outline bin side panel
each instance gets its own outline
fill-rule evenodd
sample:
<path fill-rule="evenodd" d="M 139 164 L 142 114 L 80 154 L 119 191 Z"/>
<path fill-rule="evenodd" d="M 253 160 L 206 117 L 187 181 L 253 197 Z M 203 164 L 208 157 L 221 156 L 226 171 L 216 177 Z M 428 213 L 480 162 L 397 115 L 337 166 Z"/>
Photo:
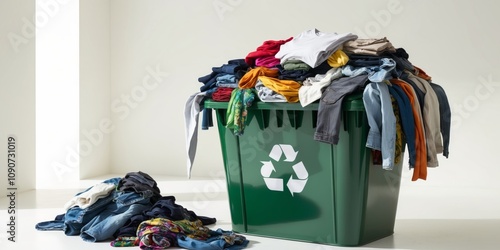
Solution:
<path fill-rule="evenodd" d="M 224 124 L 225 108 L 217 111 L 219 132 L 226 174 L 233 230 L 239 232 L 263 236 L 343 246 L 359 246 L 393 234 L 401 177 L 402 161 L 391 171 L 387 171 L 378 166 L 372 164 L 371 150 L 365 147 L 367 134 L 369 129 L 361 98 L 354 98 L 346 105 L 342 118 L 339 143 L 335 145 L 313 141 L 317 111 L 313 109 L 303 110 L 299 117 L 282 105 L 261 104 L 262 109 L 255 108 L 249 109 L 249 119 L 243 135 L 235 136 Z M 294 111 L 298 108 L 292 105 Z"/>
<path fill-rule="evenodd" d="M 305 111 L 302 115 L 302 126 L 292 126 L 293 119 L 283 119 L 282 114 L 286 117 L 294 113 L 278 111 L 278 115 L 273 114 L 270 110 L 271 114 L 268 128 L 260 129 L 258 125 L 252 123 L 246 127 L 244 135 L 240 137 L 240 147 L 243 178 L 244 194 L 246 209 L 248 233 L 258 235 L 289 239 L 331 244 L 335 242 L 333 207 L 332 166 L 331 145 L 317 142 L 313 140 L 314 130 L 312 123 L 313 111 Z"/>
<path fill-rule="evenodd" d="M 220 138 L 221 148 L 226 176 L 227 189 L 232 223 L 232 230 L 236 232 L 246 232 L 245 201 L 243 195 L 243 188 L 240 157 L 241 153 L 239 150 L 239 138 L 233 135 L 232 130 L 225 128 L 225 119 L 226 109 L 216 109 L 217 124 Z"/>
<path fill-rule="evenodd" d="M 379 165 L 374 165 L 370 163 L 370 181 L 366 205 L 366 215 L 364 231 L 363 242 L 367 243 L 389 236 L 393 234 L 394 230 L 397 208 L 401 179 L 402 167 L 403 163 L 402 160 L 397 164 L 395 164 L 393 170 L 385 170 Z"/>
<path fill-rule="evenodd" d="M 356 246 L 361 243 L 365 208 L 365 200 L 368 184 L 368 176 L 369 170 L 367 167 L 368 162 L 367 155 L 367 151 L 365 146 L 367 133 L 368 129 L 364 123 L 357 120 L 359 111 L 345 111 L 343 115 L 343 120 L 339 136 L 340 138 L 339 143 L 333 147 L 334 165 L 333 163 L 334 173 L 335 192 L 334 196 L 336 207 L 336 214 L 337 244 L 347 246 Z"/>

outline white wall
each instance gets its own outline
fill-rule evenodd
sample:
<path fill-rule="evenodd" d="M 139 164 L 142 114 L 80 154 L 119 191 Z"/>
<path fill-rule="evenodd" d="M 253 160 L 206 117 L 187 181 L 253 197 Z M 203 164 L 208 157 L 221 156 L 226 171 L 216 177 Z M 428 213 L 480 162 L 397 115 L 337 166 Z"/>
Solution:
<path fill-rule="evenodd" d="M 110 48 L 109 1 L 95 0 L 85 0 L 80 2 L 80 45 L 79 49 L 80 65 L 80 107 L 79 111 L 80 119 L 80 163 L 79 172 L 82 179 L 105 174 L 110 173 L 110 134 L 115 126 L 111 121 L 110 112 Z"/>
<path fill-rule="evenodd" d="M 17 139 L 15 153 L 15 158 L 8 158 L 16 161 L 15 187 L 17 187 L 19 192 L 35 188 L 35 32 L 29 24 L 35 14 L 35 0 L 5 0 L 0 2 L 0 44 L 0 142 L 0 177 L 0 197 L 4 197 L 7 193 L 8 184 L 7 179 L 8 174 L 7 165 L 7 140 L 10 135 L 14 135 Z"/>
<path fill-rule="evenodd" d="M 185 149 L 183 112 L 186 98 L 197 91 L 201 85 L 196 79 L 211 72 L 211 67 L 221 65 L 230 59 L 243 58 L 266 40 L 285 39 L 312 27 L 325 32 L 355 32 L 361 36 L 380 37 L 386 36 L 398 47 L 403 47 L 410 53 L 410 61 L 426 70 L 436 82 L 445 88 L 452 106 L 453 124 L 449 159 L 440 158 L 440 167 L 429 170 L 428 181 L 410 182 L 411 171 L 405 170 L 400 204 L 404 207 L 406 197 L 422 197 L 423 207 L 417 211 L 411 208 L 401 210 L 426 216 L 431 213 L 445 217 L 447 212 L 455 206 L 474 206 L 460 200 L 461 194 L 477 198 L 481 208 L 490 209 L 488 201 L 498 196 L 491 195 L 499 188 L 500 169 L 496 165 L 496 142 L 500 136 L 495 130 L 500 124 L 499 118 L 494 115 L 500 104 L 499 97 L 500 76 L 498 72 L 500 51 L 497 47 L 500 38 L 494 26 L 500 19 L 495 12 L 500 4 L 494 1 L 483 1 L 479 4 L 468 1 L 408 1 L 388 0 L 366 1 L 274 1 L 254 0 L 250 1 L 220 0 L 209 1 L 109 0 L 109 13 L 107 1 L 94 1 L 82 3 L 81 31 L 80 72 L 80 142 L 86 138 L 84 131 L 109 131 L 88 156 L 81 158 L 80 176 L 84 178 L 105 173 L 122 173 L 140 170 L 155 175 L 185 176 Z M 33 148 L 25 145 L 34 145 L 34 117 L 32 103 L 34 55 L 33 37 L 16 54 L 3 36 L 1 67 L 9 69 L 2 76 L 2 87 L 17 93 L 23 98 L 23 103 L 16 107 L 16 116 L 5 105 L 0 109 L 5 117 L 13 117 L 17 123 L 9 123 L 2 118 L 2 134 L 17 133 L 28 141 L 24 146 L 25 166 L 29 166 Z M 222 158 L 216 127 L 206 131 L 200 131 L 198 152 L 192 176 L 211 176 L 219 174 L 222 169 Z M 33 17 L 29 1 L 14 5 L 14 1 L 2 2 L 0 19 L 4 21 L 1 34 L 12 32 L 22 33 L 23 17 Z M 11 103 L 15 95 L 6 95 L 2 88 L 2 103 Z M 453 195 L 444 201 L 441 190 L 449 190 Z M 25 174 L 22 179 L 32 184 L 31 175 Z M 428 196 L 434 197 L 435 204 L 429 203 Z M 472 217 L 480 217 L 482 213 L 473 213 Z M 6 84 L 19 81 L 17 86 Z M 27 173 L 31 168 L 27 167 L 22 169 Z"/>
<path fill-rule="evenodd" d="M 37 119 L 36 123 L 37 177 L 37 188 L 58 188 L 77 187 L 80 176 L 78 171 L 80 162 L 79 151 L 79 60 L 78 52 L 79 48 L 79 11 L 78 0 L 36 0 L 36 38 L 36 111 Z"/>
<path fill-rule="evenodd" d="M 111 113 L 116 129 L 111 136 L 111 164 L 113 172 L 124 172 L 138 169 L 154 174 L 185 175 L 185 152 L 183 111 L 186 98 L 197 91 L 201 85 L 196 79 L 211 72 L 211 67 L 221 65 L 234 58 L 243 58 L 266 40 L 286 39 L 310 28 L 316 28 L 325 32 L 354 32 L 363 37 L 387 37 L 395 46 L 405 48 L 410 55 L 410 60 L 433 77 L 434 81 L 446 89 L 453 111 L 453 125 L 449 159 L 440 156 L 440 168 L 429 170 L 428 181 L 409 182 L 411 171 L 404 172 L 404 184 L 413 187 L 429 186 L 476 187 L 499 187 L 500 168 L 495 165 L 495 143 L 500 136 L 495 130 L 500 124 L 500 119 L 493 115 L 499 106 L 498 74 L 500 51 L 496 45 L 500 42 L 500 37 L 494 26 L 500 19 L 495 12 L 500 6 L 496 1 L 483 1 L 479 4 L 468 1 L 402 1 L 395 0 L 361 1 L 266 1 L 262 0 L 242 1 L 219 0 L 209 1 L 111 0 L 111 98 L 117 106 Z M 207 131 L 200 131 L 198 152 L 193 171 L 193 176 L 209 176 L 222 170 L 222 160 L 216 127 Z M 143 78 L 149 75 L 148 67 L 169 74 L 158 78 L 161 82 L 152 90 L 140 91 Z M 135 94 L 137 98 L 126 105 L 126 97 Z"/>

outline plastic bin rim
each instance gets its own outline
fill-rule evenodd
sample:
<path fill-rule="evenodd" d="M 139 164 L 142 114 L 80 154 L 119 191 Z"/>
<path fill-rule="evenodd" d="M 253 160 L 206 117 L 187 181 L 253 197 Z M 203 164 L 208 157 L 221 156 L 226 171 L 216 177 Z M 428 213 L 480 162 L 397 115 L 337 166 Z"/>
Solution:
<path fill-rule="evenodd" d="M 255 101 L 249 109 L 266 110 L 303 110 L 318 110 L 319 102 L 315 102 L 308 105 L 303 108 L 300 103 L 275 103 L 269 102 Z M 346 96 L 343 101 L 343 111 L 365 111 L 364 104 L 362 98 L 362 93 L 354 93 Z M 215 101 L 208 99 L 203 102 L 203 107 L 207 108 L 220 109 L 227 109 L 228 105 L 228 102 Z"/>

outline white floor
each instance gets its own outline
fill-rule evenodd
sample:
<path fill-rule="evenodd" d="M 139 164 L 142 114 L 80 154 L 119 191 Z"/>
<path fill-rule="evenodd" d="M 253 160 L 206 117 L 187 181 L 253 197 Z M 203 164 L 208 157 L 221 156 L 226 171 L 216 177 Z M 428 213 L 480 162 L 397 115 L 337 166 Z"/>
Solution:
<path fill-rule="evenodd" d="M 451 249 L 500 249 L 500 190 L 478 190 L 460 190 L 436 187 L 429 188 L 429 195 L 423 197 L 416 186 L 408 186 L 403 185 L 401 189 L 394 235 L 354 249 Z M 52 220 L 57 214 L 62 214 L 62 205 L 80 190 L 59 189 L 57 190 L 36 190 L 17 194 L 16 208 L 17 222 L 16 243 L 10 242 L 7 226 L 9 222 L 8 199 L 0 198 L 0 249 L 48 249 L 55 250 L 70 249 L 74 250 L 103 249 L 112 249 L 108 242 L 96 243 L 83 242 L 79 236 L 66 236 L 60 231 L 35 231 L 35 224 L 42 221 Z M 178 203 L 198 214 L 217 218 L 217 223 L 210 228 L 231 229 L 230 215 L 224 180 L 183 180 L 164 178 L 155 178 L 158 182 L 163 195 L 175 195 Z M 316 250 L 327 249 L 353 249 L 349 248 L 245 235 L 250 242 L 248 249 L 312 249 Z M 98 179 L 82 181 L 82 188 L 96 184 Z"/>

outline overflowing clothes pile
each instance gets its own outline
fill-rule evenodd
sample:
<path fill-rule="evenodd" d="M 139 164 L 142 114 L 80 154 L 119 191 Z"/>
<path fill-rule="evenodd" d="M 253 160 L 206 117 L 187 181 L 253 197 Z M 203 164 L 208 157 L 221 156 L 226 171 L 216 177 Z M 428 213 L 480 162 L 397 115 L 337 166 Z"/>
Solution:
<path fill-rule="evenodd" d="M 216 218 L 201 216 L 177 203 L 174 196 L 162 196 L 156 182 L 149 174 L 140 172 L 131 172 L 122 177 L 111 178 L 90 187 L 72 197 L 64 206 L 65 213 L 55 216 L 54 220 L 36 223 L 35 228 L 41 231 L 63 231 L 66 236 L 79 236 L 86 242 L 97 242 L 110 241 L 110 245 L 114 247 L 128 247 L 137 246 L 144 250 L 165 249 L 171 247 L 179 247 L 189 249 L 244 249 L 249 243 L 244 236 L 222 229 L 212 230 L 206 226 L 216 223 Z"/>
<path fill-rule="evenodd" d="M 318 103 L 318 114 L 314 137 L 315 141 L 336 145 L 339 140 L 342 102 L 345 96 L 361 92 L 370 129 L 368 134 L 366 146 L 372 149 L 374 162 L 381 165 L 385 169 L 390 170 L 401 160 L 403 151 L 407 146 L 409 154 L 409 167 L 414 170 L 412 180 L 427 179 L 427 167 L 438 167 L 438 153 L 448 158 L 451 121 L 451 111 L 445 91 L 423 69 L 409 62 L 409 55 L 405 49 L 396 47 L 386 38 L 360 38 L 354 33 L 327 33 L 312 29 L 283 40 L 271 40 L 265 41 L 253 51 L 249 52 L 244 58 L 231 60 L 219 67 L 214 67 L 209 75 L 200 77 L 199 81 L 203 84 L 199 91 L 188 98 L 185 109 L 186 129 L 186 142 L 188 154 L 187 170 L 189 177 L 196 151 L 198 122 L 199 114 L 203 112 L 202 129 L 207 129 L 212 126 L 211 110 L 202 106 L 206 99 L 228 102 L 226 126 L 238 136 L 244 135 L 247 110 L 254 101 L 299 103 L 304 107 L 313 103 Z M 231 85 L 221 80 L 227 78 L 231 79 Z"/>

